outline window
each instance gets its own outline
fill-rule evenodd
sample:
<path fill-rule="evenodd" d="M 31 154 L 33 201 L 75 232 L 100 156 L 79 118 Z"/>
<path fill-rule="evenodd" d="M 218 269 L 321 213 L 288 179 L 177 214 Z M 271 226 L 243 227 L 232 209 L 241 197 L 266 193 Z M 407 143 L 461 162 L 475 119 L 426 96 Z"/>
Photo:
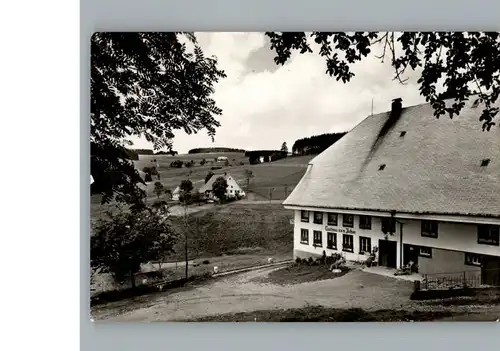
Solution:
<path fill-rule="evenodd" d="M 309 211 L 306 211 L 302 210 L 301 213 L 301 222 L 309 222 Z"/>
<path fill-rule="evenodd" d="M 352 228 L 353 227 L 354 217 L 353 215 L 349 214 L 344 214 L 343 217 L 343 226 L 346 227 Z"/>
<path fill-rule="evenodd" d="M 483 159 L 481 163 L 481 167 L 485 167 L 489 165 L 490 161 L 490 159 Z"/>
<path fill-rule="evenodd" d="M 342 250 L 348 252 L 353 252 L 353 237 L 352 235 L 344 234 L 343 237 L 343 245 Z"/>
<path fill-rule="evenodd" d="M 332 249 L 336 250 L 337 248 L 336 237 L 336 233 L 328 232 L 327 235 L 327 247 L 328 249 Z"/>
<path fill-rule="evenodd" d="M 359 237 L 360 241 L 360 254 L 370 254 L 371 252 L 371 238 L 367 237 Z"/>
<path fill-rule="evenodd" d="M 386 166 L 385 164 L 381 164 L 379 167 L 379 171 L 384 170 Z"/>
<path fill-rule="evenodd" d="M 314 212 L 314 216 L 313 221 L 315 224 L 323 224 L 323 213 L 321 212 Z"/>
<path fill-rule="evenodd" d="M 322 247 L 322 231 L 314 231 L 313 234 L 313 246 L 318 247 Z"/>
<path fill-rule="evenodd" d="M 382 232 L 385 233 L 395 233 L 395 221 L 391 218 L 382 218 L 381 220 Z"/>
<path fill-rule="evenodd" d="M 309 240 L 309 231 L 306 229 L 301 229 L 301 243 L 304 244 L 308 244 Z"/>
<path fill-rule="evenodd" d="M 359 226 L 360 229 L 371 229 L 371 217 L 369 216 L 360 216 L 359 219 L 360 219 Z"/>
<path fill-rule="evenodd" d="M 491 225 L 478 225 L 478 243 L 481 244 L 485 244 L 490 245 L 499 246 L 499 226 Z"/>
<path fill-rule="evenodd" d="M 327 224 L 333 226 L 337 226 L 338 224 L 338 214 L 336 213 L 328 213 L 327 218 Z"/>
<path fill-rule="evenodd" d="M 432 249 L 428 247 L 420 247 L 419 252 L 419 256 L 430 258 L 432 258 Z"/>
<path fill-rule="evenodd" d="M 425 221 L 425 220 L 421 222 L 421 236 L 424 237 L 437 238 L 438 236 L 438 222 L 434 221 Z"/>
<path fill-rule="evenodd" d="M 466 265 L 477 266 L 481 266 L 482 262 L 482 258 L 481 255 L 469 253 L 465 253 L 465 263 Z"/>

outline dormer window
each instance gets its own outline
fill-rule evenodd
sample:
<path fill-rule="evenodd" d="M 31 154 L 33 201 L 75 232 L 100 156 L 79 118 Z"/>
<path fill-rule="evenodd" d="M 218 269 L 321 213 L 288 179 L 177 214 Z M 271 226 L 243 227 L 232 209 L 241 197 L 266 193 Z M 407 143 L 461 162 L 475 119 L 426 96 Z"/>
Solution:
<path fill-rule="evenodd" d="M 404 137 L 406 135 L 406 131 L 401 131 L 400 136 L 400 137 Z"/>
<path fill-rule="evenodd" d="M 490 161 L 490 159 L 483 159 L 481 163 L 481 167 L 485 167 L 489 165 Z"/>
<path fill-rule="evenodd" d="M 386 166 L 385 164 L 381 164 L 379 167 L 379 171 L 384 170 Z"/>

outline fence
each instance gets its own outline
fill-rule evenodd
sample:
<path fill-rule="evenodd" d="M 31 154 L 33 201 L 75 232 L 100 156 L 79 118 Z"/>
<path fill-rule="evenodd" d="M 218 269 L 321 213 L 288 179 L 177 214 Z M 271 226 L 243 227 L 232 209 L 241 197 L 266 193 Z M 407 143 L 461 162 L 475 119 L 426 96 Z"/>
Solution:
<path fill-rule="evenodd" d="M 425 274 L 419 288 L 422 290 L 447 290 L 454 289 L 475 288 L 496 286 L 500 286 L 500 269 L 483 269 L 475 271 L 464 271 L 452 273 L 447 273 Z"/>

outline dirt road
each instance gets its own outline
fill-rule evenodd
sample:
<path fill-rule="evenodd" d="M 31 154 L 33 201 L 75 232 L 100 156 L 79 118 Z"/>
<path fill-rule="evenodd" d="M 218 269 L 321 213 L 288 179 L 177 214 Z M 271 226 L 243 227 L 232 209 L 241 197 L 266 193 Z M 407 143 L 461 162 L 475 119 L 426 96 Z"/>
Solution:
<path fill-rule="evenodd" d="M 438 306 L 429 306 L 422 302 L 414 302 L 408 299 L 413 289 L 411 282 L 355 270 L 339 278 L 287 286 L 281 286 L 262 283 L 255 279 L 266 275 L 277 268 L 267 268 L 216 280 L 203 286 L 155 295 L 151 297 L 111 304 L 94 309 L 92 314 L 95 320 L 122 321 L 179 321 L 224 313 L 245 312 L 259 310 L 302 307 L 308 305 L 319 305 L 336 308 L 349 308 L 354 307 L 370 310 L 388 309 L 425 310 L 438 310 Z M 496 313 L 500 318 L 500 307 L 495 307 L 499 310 L 492 311 L 490 307 L 484 306 L 492 313 Z M 457 310 L 466 309 L 466 306 L 456 306 Z"/>

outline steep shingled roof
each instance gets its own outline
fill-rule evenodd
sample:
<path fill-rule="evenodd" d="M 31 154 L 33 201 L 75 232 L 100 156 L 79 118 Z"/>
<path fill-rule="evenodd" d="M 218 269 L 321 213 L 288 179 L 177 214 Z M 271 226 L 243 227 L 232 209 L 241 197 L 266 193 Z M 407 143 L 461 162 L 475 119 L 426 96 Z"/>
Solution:
<path fill-rule="evenodd" d="M 212 191 L 213 185 L 213 184 L 217 178 L 221 177 L 227 180 L 227 179 L 231 177 L 230 175 L 226 173 L 227 174 L 220 174 L 216 175 L 214 174 L 208 181 L 208 182 L 200 187 L 199 192 L 202 193 L 206 192 L 207 190 Z"/>
<path fill-rule="evenodd" d="M 371 148 L 382 126 L 389 117 L 389 112 L 369 116 L 341 139 L 311 161 L 305 174 L 299 183 L 283 204 L 287 206 L 322 207 L 337 209 L 349 209 L 419 213 L 491 216 L 500 218 L 500 126 L 495 126 L 488 132 L 483 132 L 479 117 L 482 111 L 482 105 L 472 109 L 470 101 L 458 116 L 451 119 L 446 116 L 435 118 L 430 103 L 404 108 L 399 119 L 389 131 L 373 155 L 369 157 Z M 481 166 L 483 159 L 490 159 L 488 166 Z"/>

